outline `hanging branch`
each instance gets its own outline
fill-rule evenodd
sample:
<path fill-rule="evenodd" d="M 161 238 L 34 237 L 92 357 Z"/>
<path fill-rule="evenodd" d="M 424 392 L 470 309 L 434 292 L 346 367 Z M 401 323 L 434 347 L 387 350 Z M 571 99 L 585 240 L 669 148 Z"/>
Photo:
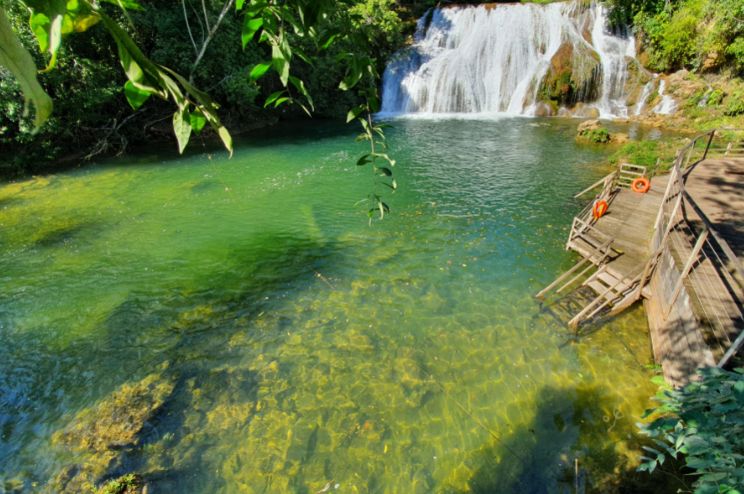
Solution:
<path fill-rule="evenodd" d="M 210 27 L 207 9 L 204 0 L 202 0 L 202 4 L 207 31 L 207 35 L 204 39 L 200 50 L 192 66 L 189 76 L 189 83 L 193 83 L 194 74 L 215 34 L 218 30 L 228 11 L 232 8 L 235 0 L 229 0 L 224 4 L 222 9 L 214 26 Z"/>

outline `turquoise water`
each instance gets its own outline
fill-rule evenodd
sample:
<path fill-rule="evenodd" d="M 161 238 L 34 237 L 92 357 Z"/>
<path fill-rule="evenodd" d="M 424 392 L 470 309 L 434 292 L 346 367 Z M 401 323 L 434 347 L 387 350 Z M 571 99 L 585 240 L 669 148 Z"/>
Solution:
<path fill-rule="evenodd" d="M 364 146 L 354 142 L 355 129 L 325 124 L 290 126 L 246 138 L 230 161 L 220 152 L 193 150 L 176 160 L 169 150 L 0 187 L 0 492 L 73 491 L 131 471 L 145 476 L 151 492 L 382 493 L 455 492 L 571 492 L 576 458 L 596 487 L 635 462 L 629 430 L 654 389 L 648 382 L 651 358 L 643 313 L 637 309 L 576 340 L 559 317 L 531 297 L 575 260 L 562 249 L 572 216 L 583 206 L 571 196 L 608 172 L 601 164 L 604 150 L 574 144 L 575 121 L 506 119 L 502 120 L 400 120 L 388 133 L 400 190 L 385 197 L 393 210 L 382 222 L 367 223 L 365 197 L 375 188 L 373 175 L 354 165 Z M 107 437 L 106 422 L 133 424 L 131 437 L 103 445 L 80 439 L 84 434 Z M 112 413 L 108 404 L 124 400 L 134 409 L 153 399 L 144 423 Z M 132 390 L 147 390 L 158 399 L 142 397 Z"/>

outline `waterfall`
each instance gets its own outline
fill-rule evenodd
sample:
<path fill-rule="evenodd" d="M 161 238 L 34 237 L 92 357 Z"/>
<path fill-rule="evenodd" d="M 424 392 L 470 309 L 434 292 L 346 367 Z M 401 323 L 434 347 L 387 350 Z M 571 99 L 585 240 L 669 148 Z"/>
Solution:
<path fill-rule="evenodd" d="M 644 85 L 641 95 L 637 104 L 636 105 L 634 113 L 635 116 L 641 115 L 647 101 L 652 92 L 655 85 L 655 80 L 652 80 Z"/>
<path fill-rule="evenodd" d="M 607 33 L 604 7 L 576 0 L 549 4 L 492 4 L 477 6 L 458 6 L 433 9 L 419 21 L 413 45 L 396 54 L 384 72 L 382 114 L 501 113 L 515 115 L 534 115 L 556 106 L 569 107 L 580 102 L 592 106 L 601 117 L 628 116 L 625 89 L 628 59 L 636 56 L 632 37 Z"/>
<path fill-rule="evenodd" d="M 662 79 L 660 82 L 658 90 L 658 94 L 661 98 L 660 102 L 654 107 L 652 111 L 657 114 L 664 115 L 668 115 L 674 113 L 676 110 L 676 103 L 674 99 L 670 96 L 665 94 L 666 81 Z"/>

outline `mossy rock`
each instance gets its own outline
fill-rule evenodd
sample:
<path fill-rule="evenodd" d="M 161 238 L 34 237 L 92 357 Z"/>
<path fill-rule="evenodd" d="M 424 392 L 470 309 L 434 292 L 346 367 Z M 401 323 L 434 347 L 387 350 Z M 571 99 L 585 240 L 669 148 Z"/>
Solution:
<path fill-rule="evenodd" d="M 133 490 L 124 483 L 125 490 L 117 491 L 97 490 L 97 484 L 117 470 L 122 457 L 125 453 L 140 444 L 145 426 L 161 408 L 173 392 L 174 384 L 160 374 L 154 373 L 137 382 L 124 384 L 97 404 L 78 413 L 67 428 L 54 434 L 52 438 L 52 445 L 62 446 L 76 455 L 78 463 L 66 466 L 54 477 L 49 486 L 53 493 L 108 492 L 120 492 L 130 494 L 141 491 Z"/>
<path fill-rule="evenodd" d="M 578 126 L 576 139 L 581 142 L 589 142 L 597 144 L 606 144 L 612 141 L 612 137 L 607 129 L 600 124 L 599 120 L 588 120 L 583 122 Z"/>
<path fill-rule="evenodd" d="M 99 452 L 138 444 L 140 433 L 147 422 L 164 403 L 173 390 L 174 385 L 159 374 L 151 374 L 136 383 L 126 383 L 92 408 L 81 411 L 74 419 L 68 428 L 54 435 L 53 442 L 63 444 L 75 450 L 85 450 Z"/>
<path fill-rule="evenodd" d="M 146 491 L 145 485 L 140 476 L 130 473 L 115 479 L 110 480 L 101 486 L 96 492 L 96 494 L 140 494 Z"/>
<path fill-rule="evenodd" d="M 566 40 L 559 48 L 551 59 L 550 66 L 542 83 L 539 92 L 542 101 L 552 101 L 565 105 L 570 105 L 582 101 L 593 101 L 599 96 L 601 65 L 599 56 L 596 52 L 584 45 L 575 45 Z"/>

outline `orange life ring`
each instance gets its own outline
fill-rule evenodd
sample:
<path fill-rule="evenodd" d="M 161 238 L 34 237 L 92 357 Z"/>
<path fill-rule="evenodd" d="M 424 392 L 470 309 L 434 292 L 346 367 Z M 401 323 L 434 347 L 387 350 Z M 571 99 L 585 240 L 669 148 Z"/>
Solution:
<path fill-rule="evenodd" d="M 631 188 L 634 192 L 641 193 L 645 193 L 649 191 L 650 187 L 650 181 L 645 177 L 640 177 L 633 180 L 631 184 Z"/>
<path fill-rule="evenodd" d="M 592 210 L 594 219 L 597 220 L 606 213 L 608 208 L 608 204 L 605 200 L 601 200 L 595 202 Z"/>

